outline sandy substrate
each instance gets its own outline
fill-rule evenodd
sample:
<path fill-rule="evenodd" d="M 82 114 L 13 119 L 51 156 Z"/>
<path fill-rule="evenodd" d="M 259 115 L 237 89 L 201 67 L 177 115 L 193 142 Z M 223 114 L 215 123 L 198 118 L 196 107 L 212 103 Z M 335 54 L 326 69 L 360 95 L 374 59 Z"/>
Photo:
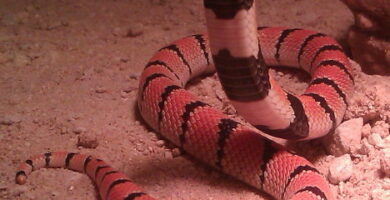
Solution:
<path fill-rule="evenodd" d="M 205 23 L 201 2 L 197 0 L 160 0 L 90 1 L 0 0 L 0 199 L 98 199 L 93 183 L 85 175 L 61 169 L 43 169 L 31 174 L 26 185 L 21 186 L 14 184 L 14 174 L 19 162 L 25 161 L 30 155 L 50 151 L 70 151 L 91 154 L 103 159 L 127 175 L 154 197 L 161 199 L 269 199 L 263 194 L 194 160 L 163 140 L 144 123 L 137 113 L 135 100 L 138 86 L 138 77 L 153 52 L 172 41 L 184 36 L 205 31 Z M 390 151 L 390 147 L 386 145 L 389 139 L 390 107 L 390 77 L 364 75 L 355 65 L 356 87 L 357 91 L 345 116 L 346 120 L 362 117 L 365 125 L 361 142 L 363 151 L 351 155 L 352 161 L 352 174 L 350 179 L 331 186 L 339 199 L 390 200 L 390 178 L 381 169 L 381 155 Z M 258 20 L 260 25 L 297 27 L 316 30 L 332 36 L 342 41 L 353 21 L 353 17 L 347 8 L 337 0 L 278 0 L 261 0 L 258 6 Z M 229 106 L 215 75 L 195 83 L 190 89 L 212 105 L 222 109 L 229 114 L 234 114 L 234 109 Z M 321 140 L 293 144 L 297 151 L 315 163 L 319 170 L 326 175 L 335 156 L 329 154 Z M 305 89 L 307 77 L 301 73 L 282 70 L 276 73 L 277 79 L 291 92 L 298 93 Z M 376 143 L 379 139 L 372 134 L 377 134 L 383 142 L 382 146 Z"/>

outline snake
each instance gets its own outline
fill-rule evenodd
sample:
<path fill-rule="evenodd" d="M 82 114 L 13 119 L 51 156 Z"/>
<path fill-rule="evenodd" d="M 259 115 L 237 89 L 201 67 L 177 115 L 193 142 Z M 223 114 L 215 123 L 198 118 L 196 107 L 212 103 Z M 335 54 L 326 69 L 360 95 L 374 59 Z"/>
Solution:
<path fill-rule="evenodd" d="M 208 33 L 191 35 L 173 42 L 157 51 L 146 65 L 140 77 L 137 101 L 141 116 L 149 126 L 169 141 L 200 161 L 253 187 L 266 192 L 276 199 L 285 200 L 335 200 L 334 195 L 325 177 L 306 159 L 265 137 L 260 133 L 291 140 L 306 140 L 321 137 L 334 130 L 341 122 L 354 88 L 354 83 L 351 64 L 342 47 L 333 39 L 325 34 L 303 29 L 279 27 L 257 27 L 254 0 L 204 0 L 205 13 Z M 139 200 L 154 199 L 124 175 L 99 158 L 79 153 L 61 152 L 46 152 L 32 157 L 20 164 L 15 179 L 18 184 L 25 184 L 28 174 L 35 170 L 45 167 L 61 167 L 87 174 L 96 183 L 101 199 L 134 199 Z M 193 78 L 216 71 L 226 96 L 237 111 L 247 122 L 239 120 L 226 114 L 203 101 L 184 87 Z M 271 66 L 288 66 L 302 69 L 311 74 L 311 81 L 302 95 L 295 95 L 284 91 L 272 77 Z"/>

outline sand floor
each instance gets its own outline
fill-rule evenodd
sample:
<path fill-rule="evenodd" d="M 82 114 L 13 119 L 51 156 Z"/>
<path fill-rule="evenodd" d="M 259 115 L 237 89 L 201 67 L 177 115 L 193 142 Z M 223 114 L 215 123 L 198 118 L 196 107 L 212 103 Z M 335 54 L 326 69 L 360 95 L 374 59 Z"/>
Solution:
<path fill-rule="evenodd" d="M 248 200 L 269 199 L 264 194 L 253 189 L 196 161 L 168 143 L 161 140 L 160 136 L 148 128 L 136 112 L 136 98 L 139 76 L 144 66 L 155 51 L 172 41 L 188 35 L 205 31 L 205 22 L 201 0 L 140 0 L 114 1 L 60 0 L 56 1 L 34 0 L 0 0 L 0 199 L 98 199 L 95 188 L 86 175 L 62 169 L 42 169 L 31 174 L 26 185 L 21 186 L 14 183 L 14 174 L 18 164 L 34 154 L 50 151 L 69 151 L 90 154 L 103 159 L 127 175 L 153 196 L 160 199 L 244 199 Z M 353 23 L 353 17 L 347 7 L 337 0 L 278 0 L 261 0 L 258 4 L 258 20 L 260 25 L 297 27 L 319 31 L 334 37 L 342 43 L 348 29 Z M 371 128 L 388 126 L 382 138 L 388 137 L 388 127 L 390 120 L 390 77 L 364 75 L 356 65 L 355 71 L 357 91 L 345 118 L 349 119 L 361 117 Z M 369 153 L 360 156 L 352 155 L 354 171 L 351 179 L 331 187 L 340 199 L 384 200 L 390 189 L 390 179 L 380 172 L 378 155 L 385 149 L 369 146 Z M 228 112 L 234 112 L 226 106 L 226 99 L 215 76 L 210 76 L 192 85 L 190 89 L 209 103 Z M 335 157 L 326 152 L 321 140 L 297 143 L 298 151 L 310 160 L 326 175 L 330 161 Z M 288 90 L 298 93 L 303 91 L 306 85 L 302 73 L 282 70 L 276 73 L 278 79 Z"/>

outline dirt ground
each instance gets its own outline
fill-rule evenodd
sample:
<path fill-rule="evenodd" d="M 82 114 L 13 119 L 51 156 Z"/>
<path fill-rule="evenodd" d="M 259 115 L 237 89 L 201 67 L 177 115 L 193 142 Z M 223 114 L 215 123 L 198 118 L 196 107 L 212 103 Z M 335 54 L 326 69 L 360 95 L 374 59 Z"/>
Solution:
<path fill-rule="evenodd" d="M 187 35 L 206 31 L 201 0 L 141 0 L 113 1 L 63 0 L 52 1 L 38 0 L 0 0 L 0 199 L 98 199 L 95 188 L 86 175 L 62 169 L 43 169 L 32 173 L 25 186 L 14 184 L 14 176 L 17 165 L 31 155 L 48 151 L 62 151 L 81 152 L 99 157 L 126 174 L 153 196 L 159 199 L 245 199 L 249 200 L 268 199 L 264 194 L 253 189 L 198 162 L 162 140 L 159 135 L 148 128 L 136 112 L 136 96 L 138 85 L 138 77 L 144 66 L 155 51 L 172 41 Z M 386 142 L 389 137 L 390 111 L 390 77 L 364 75 L 356 65 L 355 70 L 356 93 L 344 118 L 349 119 L 363 117 L 365 127 L 371 128 L 362 139 L 362 144 L 368 141 L 367 152 L 351 156 L 353 163 L 353 175 L 347 180 L 331 186 L 338 199 L 390 200 L 390 178 L 380 170 L 380 155 L 384 152 L 390 152 L 390 146 L 377 147 L 368 140 L 375 130 L 382 130 L 379 135 Z M 258 5 L 258 21 L 259 25 L 297 27 L 319 31 L 334 37 L 343 43 L 343 39 L 353 22 L 353 17 L 347 7 L 337 0 L 259 0 Z M 297 143 L 298 151 L 314 163 L 325 176 L 334 156 L 327 153 L 321 140 Z M 221 108 L 226 100 L 222 93 L 215 76 L 210 76 L 189 88 L 211 104 Z M 307 84 L 301 82 L 300 73 L 280 71 L 276 73 L 277 79 L 291 91 L 300 93 Z"/>

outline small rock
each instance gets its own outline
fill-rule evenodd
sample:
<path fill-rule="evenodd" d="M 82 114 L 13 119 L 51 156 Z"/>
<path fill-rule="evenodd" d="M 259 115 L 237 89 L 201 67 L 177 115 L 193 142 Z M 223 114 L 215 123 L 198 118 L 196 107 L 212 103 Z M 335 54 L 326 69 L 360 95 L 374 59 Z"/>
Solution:
<path fill-rule="evenodd" d="M 154 151 L 154 149 L 150 146 L 147 148 L 149 153 L 153 153 Z"/>
<path fill-rule="evenodd" d="M 56 191 L 52 191 L 51 194 L 52 197 L 58 197 L 59 195 L 60 194 Z"/>
<path fill-rule="evenodd" d="M 84 133 L 80 135 L 79 135 L 78 139 L 77 146 L 87 148 L 95 149 L 98 145 L 98 141 L 96 135 L 95 135 L 91 133 Z"/>
<path fill-rule="evenodd" d="M 127 88 L 123 90 L 123 92 L 128 93 L 129 93 L 138 89 L 139 88 L 135 87 L 130 86 L 128 87 Z"/>
<path fill-rule="evenodd" d="M 371 125 L 368 123 L 366 124 L 362 127 L 362 137 L 363 137 L 367 138 L 371 133 Z"/>
<path fill-rule="evenodd" d="M 134 24 L 130 27 L 129 28 L 127 32 L 126 37 L 136 37 L 142 35 L 144 32 L 143 28 L 144 30 L 144 28 L 142 24 Z"/>
<path fill-rule="evenodd" d="M 345 186 L 344 182 L 340 182 L 338 186 L 339 194 L 343 194 L 345 191 Z"/>
<path fill-rule="evenodd" d="M 163 140 L 158 140 L 156 143 L 157 146 L 159 147 L 163 147 L 165 145 L 165 141 Z"/>
<path fill-rule="evenodd" d="M 174 158 L 177 157 L 181 155 L 181 150 L 179 148 L 176 148 L 172 149 L 172 155 Z"/>
<path fill-rule="evenodd" d="M 384 142 L 384 144 L 385 148 L 386 148 L 390 149 L 390 135 L 388 136 L 383 140 Z"/>
<path fill-rule="evenodd" d="M 215 94 L 218 99 L 219 100 L 221 101 L 227 96 L 225 95 L 223 90 L 215 90 Z"/>
<path fill-rule="evenodd" d="M 0 184 L 0 191 L 4 191 L 8 189 L 8 187 L 5 183 L 5 181 L 1 181 Z"/>
<path fill-rule="evenodd" d="M 124 57 L 120 57 L 119 61 L 123 63 L 126 63 L 130 61 L 130 58 Z"/>
<path fill-rule="evenodd" d="M 40 120 L 35 118 L 31 121 L 35 124 L 39 124 L 40 121 L 38 121 Z"/>
<path fill-rule="evenodd" d="M 141 153 L 145 151 L 144 146 L 143 144 L 136 144 L 135 147 L 136 150 Z"/>
<path fill-rule="evenodd" d="M 336 184 L 340 183 L 340 182 L 348 180 L 351 176 L 353 172 L 353 166 L 351 158 L 349 154 L 345 154 L 345 155 L 336 158 L 330 163 L 329 170 L 328 179 L 331 183 Z"/>
<path fill-rule="evenodd" d="M 142 154 L 147 157 L 148 156 L 150 155 L 150 152 L 148 151 L 144 151 Z"/>
<path fill-rule="evenodd" d="M 26 194 L 30 193 L 28 187 L 25 185 L 17 185 L 17 187 L 13 188 L 12 193 L 13 196 L 20 196 L 22 194 Z"/>
<path fill-rule="evenodd" d="M 388 190 L 378 189 L 374 189 L 373 191 L 372 189 L 371 196 L 371 200 L 385 200 L 390 199 L 390 191 Z"/>
<path fill-rule="evenodd" d="M 336 156 L 340 156 L 344 154 L 352 152 L 356 152 L 357 149 L 360 149 L 360 145 L 362 129 L 363 125 L 363 119 L 361 118 L 355 118 L 357 119 L 352 119 L 344 122 L 342 123 L 336 128 L 335 133 L 328 136 L 323 140 L 327 149 L 329 153 Z"/>
<path fill-rule="evenodd" d="M 364 29 L 369 31 L 373 31 L 377 30 L 377 24 L 376 24 L 367 16 L 361 13 L 359 13 L 355 15 L 356 24 L 359 28 Z"/>
<path fill-rule="evenodd" d="M 77 120 L 81 118 L 80 115 L 75 113 L 76 114 L 72 114 L 69 118 L 68 121 L 70 120 L 71 121 L 73 120 Z"/>
<path fill-rule="evenodd" d="M 347 41 L 351 49 L 352 54 L 355 59 L 355 61 L 359 63 L 362 67 L 362 71 L 368 74 L 376 74 L 389 75 L 390 73 L 389 64 L 386 58 L 387 51 L 390 47 L 390 42 L 386 38 L 381 36 L 377 34 L 370 34 L 365 31 L 363 31 L 356 29 L 351 29 L 348 35 Z"/>
<path fill-rule="evenodd" d="M 384 148 L 384 143 L 381 137 L 378 133 L 375 133 L 371 134 L 368 138 L 368 140 L 369 144 L 370 144 L 379 149 L 382 148 Z"/>
<path fill-rule="evenodd" d="M 118 36 L 125 37 L 127 35 L 127 31 L 124 29 L 120 27 L 115 27 L 112 31 L 112 33 L 114 36 Z"/>
<path fill-rule="evenodd" d="M 390 177 L 390 154 L 388 153 L 386 154 L 385 152 L 385 154 L 381 156 L 380 161 L 380 168 L 383 173 L 387 176 Z"/>
<path fill-rule="evenodd" d="M 389 135 L 389 124 L 388 124 L 384 121 L 377 121 L 374 126 L 371 130 L 371 133 L 375 133 L 379 134 L 382 138 L 384 138 Z"/>
<path fill-rule="evenodd" d="M 73 191 L 74 190 L 74 186 L 72 184 L 68 189 L 69 191 Z"/>
<path fill-rule="evenodd" d="M 155 132 L 151 131 L 147 133 L 150 135 L 149 137 L 151 141 L 156 142 L 159 140 L 156 135 Z"/>
<path fill-rule="evenodd" d="M 383 182 L 384 182 L 383 187 L 383 189 L 388 190 L 390 191 L 390 179 L 384 179 Z"/>
<path fill-rule="evenodd" d="M 139 76 L 140 78 L 141 73 L 139 72 L 132 72 L 134 73 L 130 73 L 128 77 L 130 78 L 128 79 L 137 80 L 138 80 Z"/>
<path fill-rule="evenodd" d="M 68 131 L 67 127 L 64 126 L 60 128 L 60 134 L 67 134 L 68 132 Z"/>
<path fill-rule="evenodd" d="M 387 176 L 390 176 L 390 157 L 386 158 L 381 158 L 380 163 L 380 168 L 383 173 Z"/>
<path fill-rule="evenodd" d="M 21 121 L 22 120 L 18 117 L 14 116 L 2 116 L 4 117 L 0 117 L 0 124 L 9 126 L 15 123 L 17 123 Z"/>
<path fill-rule="evenodd" d="M 31 60 L 25 55 L 21 54 L 17 54 L 17 56 L 16 54 L 13 61 L 15 66 L 18 67 L 26 66 L 26 65 L 30 64 Z"/>
<path fill-rule="evenodd" d="M 362 141 L 362 144 L 360 150 L 359 148 L 359 153 L 363 155 L 369 155 L 369 153 L 373 148 L 368 142 L 366 138 L 365 137 Z"/>
<path fill-rule="evenodd" d="M 2 64 L 6 63 L 10 61 L 12 61 L 12 56 L 7 54 L 3 52 L 0 52 L 0 64 Z"/>
<path fill-rule="evenodd" d="M 380 112 L 375 110 L 367 110 L 369 111 L 365 112 L 363 116 L 362 116 L 365 123 L 371 121 L 375 121 L 379 119 L 380 119 Z"/>
<path fill-rule="evenodd" d="M 83 127 L 77 127 L 72 131 L 76 134 L 80 134 L 83 133 L 87 131 L 87 129 Z"/>
<path fill-rule="evenodd" d="M 25 147 L 30 147 L 31 145 L 31 143 L 27 141 L 25 141 L 24 144 Z"/>
<path fill-rule="evenodd" d="M 167 150 L 164 154 L 164 157 L 168 159 L 172 159 L 173 157 L 172 153 L 168 151 Z"/>
<path fill-rule="evenodd" d="M 106 93 L 107 91 L 108 90 L 103 87 L 100 87 L 95 90 L 96 93 L 101 93 L 99 94 L 103 93 Z"/>
<path fill-rule="evenodd" d="M 122 91 L 120 95 L 122 99 L 123 98 L 127 98 L 128 96 L 128 94 L 127 93 Z"/>

